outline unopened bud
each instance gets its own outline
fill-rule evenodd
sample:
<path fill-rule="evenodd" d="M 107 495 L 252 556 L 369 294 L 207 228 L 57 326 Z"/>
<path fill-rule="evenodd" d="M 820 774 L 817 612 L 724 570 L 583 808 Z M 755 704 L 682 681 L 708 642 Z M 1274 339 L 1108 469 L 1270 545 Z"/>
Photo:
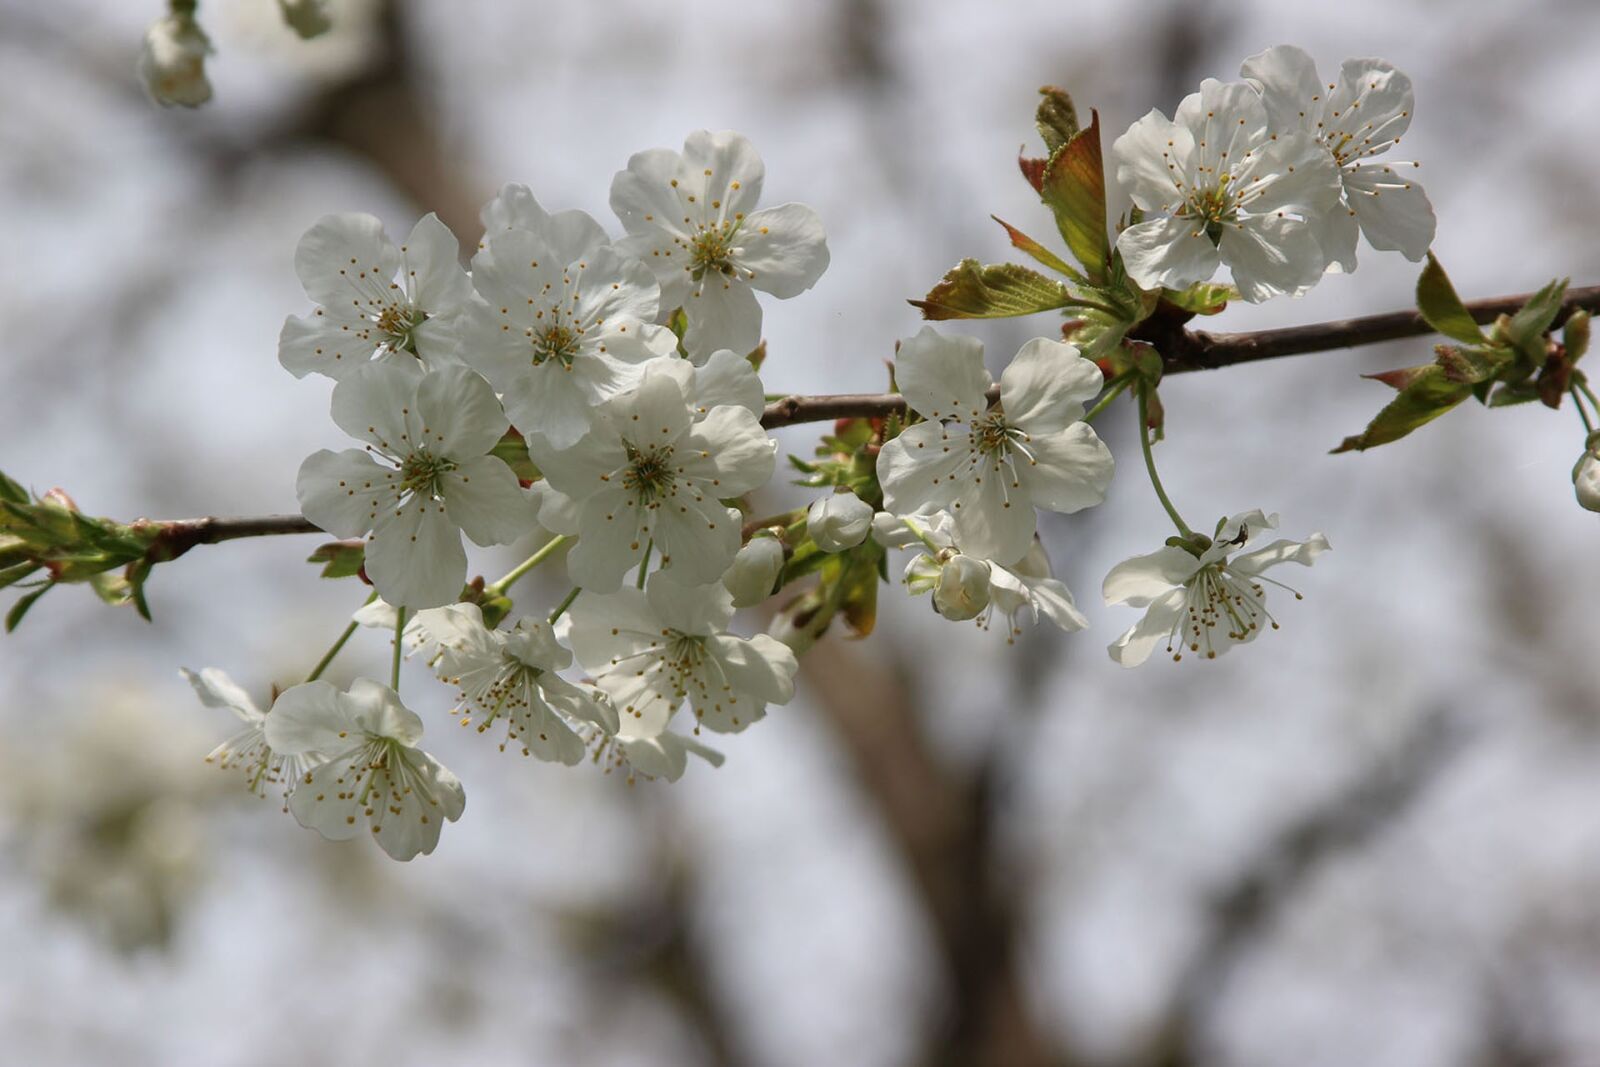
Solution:
<path fill-rule="evenodd" d="M 191 14 L 173 13 L 155 22 L 147 32 L 137 66 L 138 72 L 152 98 L 163 106 L 197 107 L 211 99 L 212 89 L 205 73 L 204 60 L 211 49 L 209 40 Z"/>
<path fill-rule="evenodd" d="M 871 529 L 874 515 L 874 510 L 851 491 L 843 491 L 820 499 L 812 504 L 807 513 L 807 533 L 824 552 L 839 552 L 855 547 L 863 542 Z"/>
<path fill-rule="evenodd" d="M 1573 474 L 1575 493 L 1578 503 L 1587 510 L 1600 512 L 1600 458 L 1590 451 L 1584 455 L 1575 468 Z"/>
<path fill-rule="evenodd" d="M 785 556 L 783 546 L 772 536 L 756 536 L 742 547 L 722 579 L 725 588 L 731 593 L 735 607 L 750 607 L 760 603 L 773 593 L 783 569 Z"/>
<path fill-rule="evenodd" d="M 972 619 L 985 610 L 990 602 L 990 569 L 985 561 L 969 556 L 957 554 L 948 559 L 941 568 L 933 590 L 934 605 L 941 615 L 955 621 Z"/>

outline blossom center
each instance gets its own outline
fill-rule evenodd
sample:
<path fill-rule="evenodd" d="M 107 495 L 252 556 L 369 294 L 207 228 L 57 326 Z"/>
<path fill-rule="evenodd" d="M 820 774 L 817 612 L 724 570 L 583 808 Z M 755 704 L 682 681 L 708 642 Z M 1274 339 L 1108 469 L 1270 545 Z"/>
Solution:
<path fill-rule="evenodd" d="M 720 222 L 715 225 L 701 229 L 690 242 L 690 270 L 694 280 L 700 281 L 708 271 L 731 275 L 733 268 L 731 260 L 733 242 L 736 226 L 727 222 Z"/>
<path fill-rule="evenodd" d="M 533 351 L 532 364 L 538 366 L 552 360 L 559 362 L 569 368 L 578 350 L 581 333 L 567 326 L 557 324 L 547 328 L 541 333 L 532 333 L 531 340 Z"/>
<path fill-rule="evenodd" d="M 401 491 L 430 498 L 441 496 L 442 480 L 445 475 L 457 469 L 457 463 L 424 450 L 407 455 L 401 465 Z"/>
<path fill-rule="evenodd" d="M 395 351 L 407 351 L 416 355 L 415 332 L 428 318 L 427 312 L 407 304 L 391 304 L 384 307 L 373 320 L 376 327 L 389 338 L 389 344 Z"/>
<path fill-rule="evenodd" d="M 621 481 L 623 488 L 638 498 L 641 503 L 650 505 L 671 494 L 676 484 L 677 470 L 672 463 L 673 449 L 671 445 L 649 446 L 641 447 L 625 442 L 628 464 L 623 473 Z"/>
<path fill-rule="evenodd" d="M 1207 658 L 1215 658 L 1219 649 L 1231 643 L 1249 640 L 1257 634 L 1263 620 L 1275 630 L 1279 626 L 1264 605 L 1265 590 L 1261 583 L 1230 571 L 1224 561 L 1206 564 L 1186 583 L 1184 608 L 1169 640 L 1168 651 L 1185 644 L 1191 652 L 1203 652 Z M 1181 651 L 1174 651 L 1174 658 L 1181 658 Z"/>
<path fill-rule="evenodd" d="M 1231 174 L 1224 173 L 1219 175 L 1216 185 L 1190 190 L 1181 213 L 1202 224 L 1207 235 L 1214 243 L 1220 239 L 1223 227 L 1236 222 L 1239 208 L 1245 199 L 1241 190 L 1229 190 Z"/>

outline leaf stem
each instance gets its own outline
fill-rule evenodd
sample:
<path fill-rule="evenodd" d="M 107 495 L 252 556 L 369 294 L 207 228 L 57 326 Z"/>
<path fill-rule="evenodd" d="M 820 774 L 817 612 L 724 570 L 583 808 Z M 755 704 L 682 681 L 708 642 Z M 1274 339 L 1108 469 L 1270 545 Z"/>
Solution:
<path fill-rule="evenodd" d="M 1142 382 L 1137 390 L 1139 433 L 1144 461 L 1156 496 L 1182 536 L 1187 537 L 1194 537 L 1194 531 L 1185 523 L 1168 496 L 1157 473 L 1152 451 L 1148 421 L 1148 385 Z"/>

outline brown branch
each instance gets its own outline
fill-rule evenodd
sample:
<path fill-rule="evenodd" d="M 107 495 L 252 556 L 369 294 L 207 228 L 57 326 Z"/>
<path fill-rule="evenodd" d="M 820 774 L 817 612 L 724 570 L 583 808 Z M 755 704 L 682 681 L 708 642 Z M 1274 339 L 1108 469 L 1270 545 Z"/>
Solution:
<path fill-rule="evenodd" d="M 131 525 L 138 527 L 158 526 L 162 528 L 156 543 L 165 551 L 156 554 L 165 559 L 175 558 L 197 545 L 218 543 L 252 537 L 315 533 L 324 533 L 321 529 L 300 515 L 272 515 L 267 516 L 236 518 L 208 517 L 177 520 L 141 520 Z"/>
<path fill-rule="evenodd" d="M 1377 315 L 1248 333 L 1210 333 L 1185 329 L 1181 322 L 1157 318 L 1141 323 L 1130 336 L 1152 344 L 1162 354 L 1166 374 L 1184 373 L 1288 356 L 1341 349 L 1430 334 L 1435 331 L 1416 311 L 1399 311 Z M 905 399 L 896 393 L 787 396 L 768 403 L 761 422 L 767 428 L 845 418 L 881 417 L 906 411 Z M 1520 294 L 1466 303 L 1475 320 L 1486 323 L 1520 308 L 1532 294 Z M 1575 308 L 1600 312 L 1600 285 L 1569 290 L 1555 324 L 1560 325 Z M 999 394 L 991 389 L 991 401 Z"/>

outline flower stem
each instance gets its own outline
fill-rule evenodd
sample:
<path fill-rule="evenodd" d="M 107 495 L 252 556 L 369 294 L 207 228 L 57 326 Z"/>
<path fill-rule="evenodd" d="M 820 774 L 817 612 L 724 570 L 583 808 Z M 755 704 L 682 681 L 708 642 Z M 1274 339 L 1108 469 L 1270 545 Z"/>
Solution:
<path fill-rule="evenodd" d="M 551 614 L 548 619 L 549 624 L 554 625 L 567 610 L 575 600 L 581 591 L 581 587 L 575 586 Z"/>
<path fill-rule="evenodd" d="M 944 551 L 944 546 L 940 546 L 932 540 L 926 531 L 922 529 L 920 525 L 908 517 L 902 516 L 901 520 L 903 524 L 930 552 L 933 556 L 938 557 L 940 553 Z"/>
<path fill-rule="evenodd" d="M 407 609 L 403 606 L 396 608 L 396 620 L 394 646 L 391 668 L 390 688 L 398 694 L 399 690 L 400 669 L 403 656 L 403 641 L 404 631 L 407 615 Z"/>
<path fill-rule="evenodd" d="M 1572 397 L 1575 408 L 1585 428 L 1586 436 L 1594 434 L 1594 426 L 1591 419 L 1584 406 L 1583 399 L 1576 385 L 1569 387 L 1569 392 Z M 1600 405 L 1597 405 L 1597 411 L 1600 411 Z"/>
<path fill-rule="evenodd" d="M 317 680 L 331 664 L 358 627 L 357 623 L 352 619 L 336 640 L 319 661 L 305 680 L 307 683 Z M 366 604 L 370 604 L 378 597 L 375 590 L 367 599 Z"/>
<path fill-rule="evenodd" d="M 1588 385 L 1583 375 L 1580 373 L 1575 376 L 1574 384 L 1589 401 L 1594 408 L 1597 415 L 1600 415 L 1600 400 Z"/>
<path fill-rule="evenodd" d="M 1141 383 L 1137 391 L 1139 431 L 1144 461 L 1154 490 L 1160 502 L 1182 536 L 1191 538 L 1195 533 L 1184 521 L 1169 498 L 1160 480 L 1153 458 L 1148 420 L 1148 384 Z"/>
<path fill-rule="evenodd" d="M 648 567 L 653 549 L 653 539 L 649 539 L 647 543 L 638 569 L 636 581 L 636 588 L 642 590 L 646 582 Z"/>
<path fill-rule="evenodd" d="M 544 561 L 568 540 L 567 535 L 557 535 L 534 552 L 531 556 L 488 587 L 486 591 L 495 594 L 503 594 L 516 582 Z"/>
<path fill-rule="evenodd" d="M 1082 416 L 1081 421 L 1088 423 L 1092 421 L 1112 404 L 1111 403 L 1128 387 L 1130 379 L 1125 376 L 1113 382 L 1107 392 Z"/>

